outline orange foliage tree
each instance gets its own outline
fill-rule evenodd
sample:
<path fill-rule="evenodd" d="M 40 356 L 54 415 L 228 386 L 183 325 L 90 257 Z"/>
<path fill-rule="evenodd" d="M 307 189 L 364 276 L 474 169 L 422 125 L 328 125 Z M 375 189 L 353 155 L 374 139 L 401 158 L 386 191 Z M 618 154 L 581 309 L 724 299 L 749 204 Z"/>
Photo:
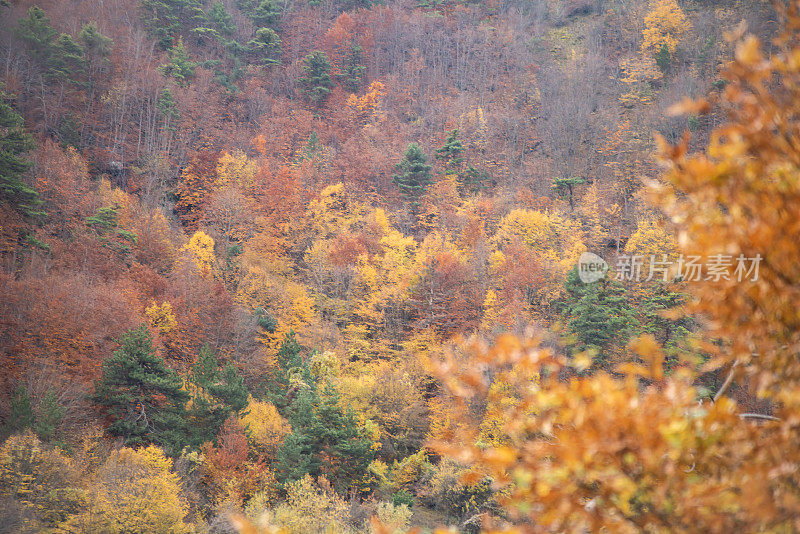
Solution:
<path fill-rule="evenodd" d="M 730 121 L 715 131 L 704 154 L 687 155 L 688 139 L 676 147 L 662 146 L 667 183 L 654 186 L 657 202 L 679 227 L 678 250 L 685 255 L 731 255 L 734 259 L 728 276 L 689 283 L 694 298 L 687 309 L 703 321 L 705 341 L 695 341 L 669 376 L 663 370 L 664 353 L 651 336 L 630 342 L 636 357 L 619 367 L 617 376 L 604 372 L 589 376 L 574 373 L 588 365 L 589 357 L 581 355 L 569 361 L 535 339 L 523 341 L 507 335 L 489 346 L 475 341 L 462 354 L 450 353 L 434 370 L 455 402 L 464 425 L 437 444 L 437 449 L 471 465 L 470 481 L 491 476 L 507 519 L 493 524 L 515 532 L 561 531 L 666 532 L 794 531 L 800 529 L 800 447 L 796 438 L 800 425 L 800 326 L 795 304 L 800 296 L 800 246 L 795 238 L 800 217 L 800 74 L 800 3 L 784 10 L 784 30 L 767 57 L 756 37 L 747 37 L 738 44 L 735 61 L 727 68 L 724 99 L 730 110 Z M 478 446 L 480 407 L 486 405 L 496 382 L 516 401 L 505 403 L 493 419 L 502 421 L 503 444 Z M 772 414 L 748 413 L 726 394 L 732 381 L 747 384 L 755 395 L 771 401 Z M 727 368 L 729 378 L 711 395 L 696 387 L 698 372 Z M 737 256 L 760 259 L 760 272 L 736 276 Z M 709 101 L 684 104 L 683 111 L 709 111 Z M 702 367 L 697 354 L 711 355 Z"/>

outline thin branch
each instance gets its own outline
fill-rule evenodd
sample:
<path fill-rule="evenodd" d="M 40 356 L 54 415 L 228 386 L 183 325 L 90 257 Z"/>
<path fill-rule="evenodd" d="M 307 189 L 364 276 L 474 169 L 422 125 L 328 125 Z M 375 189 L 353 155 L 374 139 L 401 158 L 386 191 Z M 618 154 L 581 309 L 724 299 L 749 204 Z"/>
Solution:
<path fill-rule="evenodd" d="M 713 402 L 716 402 L 727 390 L 731 384 L 733 380 L 735 370 L 740 360 L 735 360 L 724 382 L 718 391 L 713 398 Z"/>
<path fill-rule="evenodd" d="M 745 418 L 760 419 L 772 421 L 780 421 L 780 418 L 768 415 L 755 413 L 741 413 L 738 417 L 745 419 Z"/>

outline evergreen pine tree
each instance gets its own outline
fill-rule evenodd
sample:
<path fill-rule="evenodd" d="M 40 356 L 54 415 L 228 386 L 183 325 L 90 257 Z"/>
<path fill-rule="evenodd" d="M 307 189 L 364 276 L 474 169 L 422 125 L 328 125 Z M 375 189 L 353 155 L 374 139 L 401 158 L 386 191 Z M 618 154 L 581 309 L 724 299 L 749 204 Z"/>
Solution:
<path fill-rule="evenodd" d="M 582 178 L 576 177 L 570 177 L 568 178 L 555 178 L 553 182 L 552 187 L 556 189 L 562 195 L 566 193 L 568 195 L 568 199 L 571 209 L 574 210 L 574 187 L 585 182 Z"/>
<path fill-rule="evenodd" d="M 321 105 L 330 93 L 334 85 L 330 76 L 331 65 L 325 52 L 319 51 L 315 51 L 305 57 L 303 61 L 303 68 L 304 76 L 297 81 L 304 87 L 304 92 L 312 103 L 317 106 Z"/>
<path fill-rule="evenodd" d="M 283 414 L 288 420 L 292 429 L 292 433 L 286 436 L 276 454 L 275 470 L 277 480 L 282 483 L 298 480 L 307 474 L 318 476 L 321 472 L 319 450 L 309 430 L 316 426 L 316 413 L 315 408 L 319 401 L 315 385 L 304 384 L 292 399 L 291 404 L 284 408 Z"/>
<path fill-rule="evenodd" d="M 150 35 L 157 39 L 159 45 L 166 50 L 172 45 L 175 35 L 184 30 L 190 30 L 198 26 L 205 18 L 201 4 L 198 0 L 141 0 L 140 5 L 141 17 Z"/>
<path fill-rule="evenodd" d="M 292 376 L 302 372 L 303 363 L 301 355 L 301 348 L 296 340 L 294 332 L 290 331 L 286 336 L 277 355 L 277 365 L 268 379 L 266 385 L 266 398 L 284 415 L 293 393 L 292 389 Z"/>
<path fill-rule="evenodd" d="M 95 22 L 90 22 L 83 25 L 81 30 L 78 35 L 78 40 L 81 44 L 87 56 L 94 56 L 103 61 L 107 62 L 113 46 L 113 39 L 110 38 L 100 33 Z"/>
<path fill-rule="evenodd" d="M 575 350 L 594 349 L 598 351 L 597 364 L 604 364 L 605 356 L 604 350 L 623 337 L 626 332 L 636 324 L 633 310 L 628 301 L 625 288 L 618 282 L 607 277 L 591 283 L 584 283 L 579 278 L 576 266 L 568 272 L 565 287 L 568 297 L 563 309 L 568 332 L 576 337 Z"/>
<path fill-rule="evenodd" d="M 35 419 L 33 427 L 38 437 L 43 441 L 49 441 L 53 438 L 58 427 L 65 413 L 65 408 L 60 404 L 57 396 L 54 391 L 48 390 L 44 397 L 42 398 L 36 411 Z"/>
<path fill-rule="evenodd" d="M 673 291 L 670 285 L 662 282 L 657 282 L 642 299 L 640 309 L 642 309 L 641 332 L 652 334 L 661 345 L 667 347 L 673 347 L 688 335 L 693 325 L 692 317 L 684 316 L 676 318 L 665 317 L 662 312 L 679 307 L 686 302 L 686 295 Z"/>
<path fill-rule="evenodd" d="M 75 41 L 70 35 L 62 33 L 52 44 L 51 51 L 47 61 L 47 74 L 49 78 L 61 81 L 69 82 L 78 85 L 85 85 L 80 80 L 85 73 L 85 56 L 83 47 L 80 43 Z"/>
<path fill-rule="evenodd" d="M 180 451 L 185 442 L 185 405 L 190 395 L 183 387 L 183 381 L 175 372 L 168 368 L 153 346 L 150 334 L 145 324 L 124 334 L 118 341 L 120 347 L 112 356 L 103 362 L 101 378 L 97 380 L 92 399 L 104 408 L 111 421 L 108 430 L 110 434 L 122 437 L 127 445 L 138 445 L 153 442 L 173 454 Z"/>
<path fill-rule="evenodd" d="M 11 106 L 9 96 L 0 90 L 0 203 L 10 203 L 14 209 L 24 215 L 32 217 L 38 217 L 46 215 L 40 209 L 43 203 L 35 189 L 22 181 L 22 177 L 32 164 L 24 158 L 25 154 L 34 148 L 33 138 L 24 130 L 24 122 L 22 118 Z"/>
<path fill-rule="evenodd" d="M 31 57 L 42 65 L 46 63 L 51 53 L 52 42 L 58 33 L 51 25 L 49 19 L 41 8 L 37 6 L 33 6 L 27 10 L 27 16 L 19 19 L 15 33 L 27 45 Z"/>
<path fill-rule="evenodd" d="M 235 26 L 233 23 L 232 16 L 228 13 L 223 4 L 219 0 L 215 0 L 209 10 L 206 14 L 206 18 L 221 35 L 228 36 L 232 35 L 235 30 Z"/>
<path fill-rule="evenodd" d="M 72 83 L 80 86 L 82 76 L 86 70 L 86 56 L 83 43 L 80 38 L 76 41 L 72 36 L 63 33 L 59 35 L 54 28 L 50 25 L 50 21 L 43 10 L 37 6 L 33 6 L 27 11 L 27 16 L 20 19 L 15 30 L 16 34 L 27 46 L 30 56 L 39 67 L 46 79 Z"/>
<path fill-rule="evenodd" d="M 192 445 L 198 446 L 207 441 L 213 441 L 227 418 L 233 413 L 238 414 L 247 407 L 249 394 L 242 378 L 235 367 L 230 364 L 221 369 L 215 356 L 209 346 L 204 344 L 196 362 L 193 366 L 189 379 L 193 387 L 192 403 L 188 415 L 191 426 L 190 430 Z"/>
<path fill-rule="evenodd" d="M 366 67 L 363 62 L 363 50 L 361 46 L 353 43 L 345 60 L 342 71 L 339 77 L 339 81 L 345 88 L 354 93 L 359 89 Z"/>
<path fill-rule="evenodd" d="M 445 164 L 447 169 L 457 171 L 461 166 L 463 159 L 461 156 L 464 150 L 463 146 L 459 138 L 459 131 L 456 129 L 450 131 L 444 145 L 436 150 L 435 159 L 442 160 Z"/>
<path fill-rule="evenodd" d="M 19 432 L 32 426 L 34 422 L 34 414 L 32 404 L 26 388 L 23 386 L 19 386 L 10 399 L 10 415 L 7 428 L 11 433 Z"/>
<path fill-rule="evenodd" d="M 426 164 L 427 157 L 416 143 L 410 143 L 405 153 L 403 160 L 395 166 L 396 173 L 393 177 L 393 181 L 398 187 L 404 199 L 409 202 L 412 209 L 412 213 L 416 214 L 421 198 L 426 192 L 431 182 L 431 166 Z"/>
<path fill-rule="evenodd" d="M 159 66 L 159 71 L 165 76 L 174 78 L 179 85 L 184 86 L 189 84 L 195 73 L 196 63 L 191 61 L 184 45 L 182 37 L 180 37 L 177 42 L 169 51 L 169 63 Z"/>
<path fill-rule="evenodd" d="M 274 0 L 259 0 L 254 6 L 250 14 L 250 15 L 255 25 L 274 29 L 277 25 L 281 14 L 281 6 Z"/>
<path fill-rule="evenodd" d="M 461 175 L 459 183 L 461 189 L 463 193 L 475 193 L 486 188 L 491 177 L 489 173 L 485 171 L 480 171 L 470 164 L 467 164 L 467 168 Z"/>
<path fill-rule="evenodd" d="M 356 418 L 352 411 L 341 408 L 339 393 L 332 384 L 326 383 L 320 395 L 320 401 L 316 411 L 315 425 L 310 429 L 310 434 L 327 461 L 321 463 L 322 474 L 326 475 L 340 494 L 354 486 L 363 476 L 372 458 L 371 442 L 363 436 L 358 427 Z"/>
<path fill-rule="evenodd" d="M 280 57 L 282 50 L 282 45 L 281 40 L 277 33 L 270 28 L 265 27 L 257 30 L 253 38 L 247 43 L 251 55 L 264 65 L 276 65 L 281 63 Z"/>
<path fill-rule="evenodd" d="M 52 390 L 48 390 L 35 409 L 25 386 L 19 386 L 11 397 L 9 402 L 10 416 L 5 429 L 9 433 L 17 433 L 29 428 L 33 430 L 42 441 L 50 441 L 54 436 L 56 430 L 62 419 L 65 412 L 64 407 L 60 404 L 57 396 Z"/>
<path fill-rule="evenodd" d="M 308 474 L 316 477 L 324 474 L 339 493 L 344 493 L 361 479 L 372 457 L 371 442 L 360 434 L 354 414 L 340 406 L 338 391 L 330 384 L 325 384 L 320 394 L 316 385 L 306 375 L 310 382 L 304 383 L 285 411 L 293 432 L 286 438 L 277 453 L 275 468 L 278 480 L 283 483 L 297 480 Z"/>
<path fill-rule="evenodd" d="M 162 118 L 165 130 L 176 130 L 176 126 L 175 123 L 180 120 L 180 113 L 171 91 L 168 87 L 165 87 L 160 94 L 156 104 L 158 111 Z"/>
<path fill-rule="evenodd" d="M 86 85 L 89 90 L 94 89 L 95 84 L 102 75 L 108 71 L 110 64 L 110 56 L 113 45 L 113 40 L 101 33 L 93 21 L 82 26 L 77 38 L 84 51 L 84 55 L 83 59 L 87 75 L 87 81 Z"/>

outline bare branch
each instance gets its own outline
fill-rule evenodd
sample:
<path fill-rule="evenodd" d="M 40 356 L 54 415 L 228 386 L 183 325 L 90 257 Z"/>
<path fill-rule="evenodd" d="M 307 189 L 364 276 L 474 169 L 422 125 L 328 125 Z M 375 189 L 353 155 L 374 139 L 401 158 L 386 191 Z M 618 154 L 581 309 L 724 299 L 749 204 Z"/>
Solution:
<path fill-rule="evenodd" d="M 718 391 L 713 398 L 714 403 L 726 392 L 733 380 L 735 370 L 740 360 L 735 360 L 724 382 Z"/>

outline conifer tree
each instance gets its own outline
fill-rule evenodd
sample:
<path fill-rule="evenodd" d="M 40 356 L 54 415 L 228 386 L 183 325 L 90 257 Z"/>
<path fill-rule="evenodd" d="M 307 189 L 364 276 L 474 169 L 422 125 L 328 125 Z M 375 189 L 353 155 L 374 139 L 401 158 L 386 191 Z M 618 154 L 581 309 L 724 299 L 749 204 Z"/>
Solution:
<path fill-rule="evenodd" d="M 688 296 L 674 290 L 671 285 L 661 282 L 657 282 L 642 299 L 640 307 L 642 311 L 641 326 L 642 333 L 650 333 L 665 347 L 673 346 L 689 334 L 694 325 L 692 318 L 683 314 L 676 318 L 663 316 L 663 311 L 677 308 L 685 304 Z"/>
<path fill-rule="evenodd" d="M 189 84 L 195 73 L 196 63 L 191 61 L 184 45 L 182 37 L 180 37 L 175 45 L 169 50 L 169 63 L 159 66 L 159 70 L 164 76 L 174 78 L 181 87 Z"/>
<path fill-rule="evenodd" d="M 270 28 L 275 28 L 280 18 L 281 10 L 281 6 L 275 0 L 259 0 L 250 13 L 250 15 L 255 25 Z"/>
<path fill-rule="evenodd" d="M 54 437 L 55 432 L 65 413 L 65 408 L 60 404 L 57 396 L 53 390 L 49 389 L 35 408 L 25 386 L 19 386 L 9 400 L 10 416 L 4 430 L 9 433 L 18 433 L 31 428 L 42 441 L 49 441 Z"/>
<path fill-rule="evenodd" d="M 427 157 L 417 143 L 410 143 L 405 153 L 403 160 L 395 166 L 396 172 L 393 177 L 393 180 L 400 190 L 402 196 L 410 204 L 413 214 L 416 214 L 421 198 L 426 192 L 431 182 L 431 166 L 426 164 Z"/>
<path fill-rule="evenodd" d="M 201 4 L 198 0 L 142 0 L 140 4 L 141 17 L 150 35 L 156 39 L 161 47 L 166 50 L 172 45 L 174 37 L 181 31 L 192 29 L 205 19 Z"/>
<path fill-rule="evenodd" d="M 273 404 L 283 416 L 290 401 L 290 395 L 295 392 L 290 391 L 291 385 L 291 377 L 302 371 L 302 365 L 301 348 L 299 344 L 296 340 L 294 332 L 290 331 L 286 336 L 277 355 L 277 365 L 266 382 L 266 394 L 267 400 Z"/>
<path fill-rule="evenodd" d="M 10 203 L 15 210 L 26 216 L 37 217 L 45 215 L 40 209 L 43 203 L 36 189 L 22 181 L 22 177 L 32 164 L 23 156 L 35 147 L 32 137 L 25 131 L 23 118 L 11 107 L 10 98 L 6 93 L 0 91 L 0 203 Z"/>
<path fill-rule="evenodd" d="M 352 411 L 343 408 L 340 404 L 340 396 L 336 388 L 331 383 L 325 383 L 320 396 L 320 401 L 316 411 L 315 425 L 309 431 L 326 460 L 321 466 L 322 472 L 334 485 L 338 491 L 343 492 L 352 487 L 361 479 L 372 458 L 371 442 L 359 430 L 356 418 Z"/>
<path fill-rule="evenodd" d="M 35 5 L 28 9 L 27 16 L 19 19 L 15 33 L 27 44 L 31 57 L 40 64 L 44 64 L 50 56 L 52 43 L 58 33 L 51 25 L 49 19 L 40 7 Z"/>
<path fill-rule="evenodd" d="M 363 50 L 361 46 L 353 43 L 349 50 L 342 69 L 342 72 L 339 77 L 339 83 L 349 91 L 355 93 L 359 89 L 366 67 L 363 62 Z"/>
<path fill-rule="evenodd" d="M 561 194 L 567 194 L 571 210 L 574 210 L 574 187 L 585 182 L 586 181 L 579 177 L 569 177 L 567 178 L 555 178 L 553 182 L 552 187 L 557 190 Z"/>
<path fill-rule="evenodd" d="M 469 193 L 475 193 L 486 188 L 491 177 L 489 173 L 485 171 L 477 169 L 470 164 L 467 164 L 467 169 L 460 175 L 459 185 L 462 192 Z"/>
<path fill-rule="evenodd" d="M 175 123 L 180 120 L 180 112 L 172 93 L 168 87 L 164 87 L 160 94 L 156 105 L 159 113 L 163 119 L 164 129 L 173 131 L 177 128 Z"/>
<path fill-rule="evenodd" d="M 173 454 L 179 452 L 185 441 L 185 405 L 190 395 L 183 387 L 183 381 L 175 372 L 167 367 L 163 359 L 157 354 L 145 324 L 127 332 L 118 341 L 121 347 L 102 363 L 102 377 L 96 381 L 92 399 L 104 408 L 111 421 L 108 429 L 110 434 L 122 437 L 127 445 L 139 445 L 151 442 L 161 446 Z"/>
<path fill-rule="evenodd" d="M 61 81 L 70 82 L 76 85 L 85 85 L 79 81 L 85 72 L 85 55 L 83 46 L 74 40 L 70 35 L 62 33 L 53 41 L 47 63 L 47 75 L 49 78 Z"/>
<path fill-rule="evenodd" d="M 579 278 L 576 266 L 568 272 L 565 286 L 568 296 L 563 308 L 568 332 L 576 337 L 575 350 L 598 349 L 597 363 L 603 365 L 605 356 L 604 350 L 608 348 L 616 341 L 622 338 L 625 332 L 636 324 L 633 310 L 628 301 L 625 288 L 618 282 L 607 277 L 591 283 L 584 283 Z"/>
<path fill-rule="evenodd" d="M 304 76 L 297 81 L 304 87 L 303 91 L 312 103 L 316 106 L 320 106 L 330 93 L 334 85 L 330 76 L 331 64 L 325 52 L 319 51 L 315 51 L 305 57 L 303 61 L 303 68 Z"/>
<path fill-rule="evenodd" d="M 83 25 L 81 30 L 78 35 L 78 39 L 87 55 L 95 56 L 101 60 L 107 62 L 113 46 L 113 40 L 99 32 L 96 22 L 90 22 Z"/>
<path fill-rule="evenodd" d="M 58 398 L 54 391 L 50 389 L 41 400 L 35 414 L 35 421 L 33 427 L 38 437 L 43 441 L 50 441 L 55 435 L 57 429 L 62 420 L 66 410 L 60 403 Z"/>
<path fill-rule="evenodd" d="M 233 365 L 229 364 L 221 368 L 213 352 L 208 345 L 204 345 L 199 353 L 197 362 L 193 366 L 189 379 L 193 387 L 192 403 L 188 415 L 191 427 L 192 445 L 198 446 L 207 441 L 213 441 L 225 421 L 232 413 L 238 414 L 247 407 L 249 394 L 243 379 Z"/>
<path fill-rule="evenodd" d="M 16 433 L 32 426 L 34 422 L 34 413 L 29 394 L 24 386 L 19 386 L 11 397 L 9 402 L 10 412 L 10 417 L 5 429 L 11 433 Z"/>
<path fill-rule="evenodd" d="M 312 436 L 307 430 L 314 428 L 316 421 L 315 406 L 319 401 L 315 386 L 305 384 L 294 397 L 290 406 L 284 409 L 284 414 L 287 418 L 292 428 L 292 433 L 286 436 L 277 451 L 276 456 L 275 470 L 277 479 L 283 483 L 298 480 L 307 474 L 320 475 L 320 459 L 317 448 Z"/>
<path fill-rule="evenodd" d="M 361 435 L 354 414 L 340 406 L 338 393 L 333 385 L 326 383 L 320 391 L 312 381 L 303 385 L 286 410 L 287 417 L 292 428 L 292 433 L 286 437 L 278 451 L 275 468 L 278 480 L 284 483 L 295 481 L 308 474 L 316 477 L 324 474 L 339 492 L 343 493 L 354 486 L 362 477 L 372 457 L 371 442 Z"/>
<path fill-rule="evenodd" d="M 83 25 L 77 37 L 78 42 L 81 44 L 84 52 L 83 60 L 87 76 L 87 80 L 86 85 L 89 90 L 93 89 L 95 84 L 103 73 L 107 72 L 110 65 L 110 54 L 113 47 L 113 39 L 102 34 L 98 29 L 96 23 L 91 22 Z"/>
<path fill-rule="evenodd" d="M 215 0 L 206 15 L 206 18 L 221 35 L 228 36 L 232 35 L 235 30 L 235 26 L 233 23 L 232 16 L 227 11 L 222 3 L 218 0 Z"/>
<path fill-rule="evenodd" d="M 447 170 L 458 170 L 463 162 L 463 158 L 461 156 L 464 150 L 463 146 L 459 138 L 459 130 L 455 129 L 450 131 L 444 145 L 436 150 L 435 158 L 444 162 Z"/>
<path fill-rule="evenodd" d="M 37 6 L 33 6 L 28 10 L 27 15 L 19 20 L 15 32 L 26 44 L 31 57 L 39 66 L 45 79 L 66 82 L 76 85 L 82 85 L 82 78 L 86 70 L 86 53 L 81 36 L 90 37 L 82 31 L 77 41 L 71 36 L 64 33 L 60 34 L 51 26 L 50 21 L 43 10 Z"/>
<path fill-rule="evenodd" d="M 270 28 L 265 27 L 257 30 L 253 38 L 247 43 L 251 55 L 255 57 L 261 63 L 265 65 L 276 65 L 281 63 L 280 57 L 282 50 L 282 43 L 280 38 L 276 32 Z"/>

